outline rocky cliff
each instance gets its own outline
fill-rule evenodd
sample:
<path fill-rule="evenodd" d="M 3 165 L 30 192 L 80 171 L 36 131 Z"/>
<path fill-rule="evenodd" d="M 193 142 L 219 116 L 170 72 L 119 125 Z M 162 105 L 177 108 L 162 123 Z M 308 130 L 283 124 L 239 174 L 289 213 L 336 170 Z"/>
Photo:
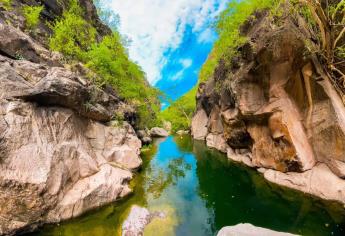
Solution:
<path fill-rule="evenodd" d="M 120 123 L 112 121 L 112 117 L 116 112 L 129 113 L 133 110 L 118 97 L 110 87 L 98 87 L 88 80 L 86 75 L 90 73 L 82 64 L 64 65 L 62 56 L 46 49 L 46 40 L 50 32 L 46 24 L 41 24 L 33 38 L 25 29 L 20 10 L 21 1 L 13 1 L 11 11 L 0 6 L 0 206 L 0 235 L 19 233 L 32 230 L 37 226 L 46 223 L 57 222 L 78 216 L 87 211 L 122 198 L 131 192 L 128 184 L 133 175 L 132 172 L 139 168 L 142 162 L 139 156 L 141 143 L 131 125 L 126 122 Z M 109 28 L 102 24 L 91 1 L 81 0 L 80 4 L 85 10 L 85 18 L 95 26 L 100 37 L 110 32 Z M 62 14 L 64 1 L 47 0 L 40 3 L 45 5 L 42 22 L 52 20 Z M 25 3 L 37 4 L 36 0 Z"/>
<path fill-rule="evenodd" d="M 345 108 L 342 100 L 329 79 L 324 73 L 317 57 L 308 50 L 308 43 L 316 42 L 316 37 L 307 29 L 305 21 L 297 14 L 285 14 L 281 17 L 271 17 L 266 10 L 255 13 L 240 29 L 242 35 L 247 37 L 248 41 L 238 49 L 237 55 L 231 58 L 225 58 L 219 62 L 213 76 L 206 82 L 199 85 L 197 97 L 197 110 L 192 121 L 192 134 L 195 139 L 206 140 L 208 146 L 213 147 L 227 154 L 230 159 L 242 162 L 249 166 L 256 168 L 270 181 L 306 192 L 326 199 L 339 201 L 345 204 Z"/>

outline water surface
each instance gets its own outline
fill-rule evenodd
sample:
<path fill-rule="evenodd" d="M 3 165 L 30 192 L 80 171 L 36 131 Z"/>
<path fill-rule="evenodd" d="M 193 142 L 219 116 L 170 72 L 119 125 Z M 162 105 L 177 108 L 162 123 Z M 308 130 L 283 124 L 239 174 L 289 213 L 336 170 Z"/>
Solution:
<path fill-rule="evenodd" d="M 256 171 L 227 160 L 225 155 L 207 148 L 202 142 L 192 141 L 189 136 L 179 137 L 169 137 L 163 140 L 156 140 L 155 145 L 143 152 L 144 165 L 142 171 L 133 180 L 134 193 L 126 199 L 62 224 L 45 227 L 34 235 L 91 236 L 101 236 L 120 235 L 121 224 L 127 216 L 132 205 L 137 204 L 152 210 L 164 211 L 168 216 L 164 219 L 156 219 L 146 228 L 145 235 L 170 235 L 185 236 L 194 235 L 198 236 L 209 235 L 215 235 L 222 227 L 245 222 L 275 230 L 313 236 L 322 235 L 345 235 L 345 216 L 343 206 L 335 203 L 322 201 L 307 195 L 268 183 Z"/>

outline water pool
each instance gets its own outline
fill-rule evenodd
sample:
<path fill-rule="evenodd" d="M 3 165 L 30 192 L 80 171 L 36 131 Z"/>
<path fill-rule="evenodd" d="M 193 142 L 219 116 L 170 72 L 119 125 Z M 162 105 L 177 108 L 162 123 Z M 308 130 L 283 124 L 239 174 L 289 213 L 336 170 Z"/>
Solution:
<path fill-rule="evenodd" d="M 75 236 L 108 236 L 121 234 L 121 225 L 133 204 L 141 205 L 151 210 L 164 211 L 168 216 L 164 219 L 156 219 L 145 229 L 145 235 L 166 235 L 189 236 L 215 235 L 223 226 L 234 225 L 240 223 L 248 223 L 275 230 L 313 236 L 322 235 L 345 235 L 345 213 L 342 205 L 317 199 L 305 194 L 277 186 L 269 183 L 256 171 L 228 160 L 225 155 L 206 147 L 203 142 L 194 141 L 188 136 L 171 136 L 165 139 L 158 139 L 152 147 L 144 150 L 142 156 L 144 163 L 142 170 L 137 174 L 133 182 L 134 188 L 134 193 L 126 199 L 89 213 L 81 217 L 56 225 L 48 225 L 32 235 Z"/>

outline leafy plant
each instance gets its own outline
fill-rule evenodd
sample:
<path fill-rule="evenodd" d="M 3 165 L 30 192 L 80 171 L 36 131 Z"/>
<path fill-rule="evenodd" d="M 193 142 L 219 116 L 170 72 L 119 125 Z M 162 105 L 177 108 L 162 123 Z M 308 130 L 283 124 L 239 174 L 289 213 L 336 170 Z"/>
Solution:
<path fill-rule="evenodd" d="M 197 88 L 198 87 L 195 87 L 192 89 L 187 93 L 176 101 L 171 103 L 171 105 L 166 109 L 160 113 L 160 119 L 163 120 L 170 121 L 172 124 L 172 130 L 175 132 L 179 130 L 185 130 L 189 128 L 190 126 L 192 117 L 195 110 L 195 108 L 196 104 L 195 99 Z"/>
<path fill-rule="evenodd" d="M 23 10 L 23 14 L 25 18 L 26 26 L 27 27 L 30 29 L 31 29 L 35 28 L 38 24 L 39 22 L 39 18 L 41 13 L 44 8 L 44 6 L 24 6 L 22 10 Z"/>
<path fill-rule="evenodd" d="M 278 14 L 280 12 L 277 10 L 281 0 L 244 0 L 242 1 L 230 1 L 226 9 L 221 13 L 215 26 L 217 32 L 219 37 L 214 46 L 207 60 L 203 66 L 200 72 L 199 77 L 199 82 L 206 81 L 212 76 L 217 65 L 219 61 L 222 57 L 231 58 L 236 54 L 238 47 L 246 41 L 246 38 L 240 35 L 240 26 L 248 19 L 249 19 L 254 12 L 261 9 L 270 9 L 274 14 Z"/>
<path fill-rule="evenodd" d="M 69 5 L 69 9 L 63 13 L 62 18 L 56 21 L 52 28 L 54 33 L 49 42 L 50 48 L 55 51 L 58 51 L 62 53 L 70 59 L 76 59 L 83 60 L 84 54 L 96 40 L 96 32 L 95 28 L 90 25 L 82 16 L 83 11 L 82 10 L 78 3 L 78 0 L 71 0 Z"/>
<path fill-rule="evenodd" d="M 10 10 L 12 5 L 12 0 L 0 0 L 0 4 L 2 5 L 5 10 Z"/>

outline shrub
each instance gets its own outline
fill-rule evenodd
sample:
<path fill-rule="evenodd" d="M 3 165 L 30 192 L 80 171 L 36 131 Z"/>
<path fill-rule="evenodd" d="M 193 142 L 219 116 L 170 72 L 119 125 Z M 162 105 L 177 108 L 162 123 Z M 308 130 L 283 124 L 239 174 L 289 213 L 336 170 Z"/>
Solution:
<path fill-rule="evenodd" d="M 155 125 L 157 121 L 155 119 L 156 113 L 158 113 L 160 109 L 158 99 L 159 92 L 148 84 L 145 79 L 145 75 L 139 66 L 131 61 L 128 56 L 126 48 L 123 45 L 122 39 L 119 33 L 115 31 L 112 35 L 104 37 L 100 43 L 94 43 L 89 51 L 85 55 L 88 67 L 97 73 L 100 77 L 99 83 L 109 83 L 115 88 L 119 95 L 137 108 L 139 116 L 138 126 L 142 128 L 146 126 L 151 127 Z"/>
<path fill-rule="evenodd" d="M 0 4 L 2 5 L 5 10 L 10 10 L 12 5 L 12 0 L 0 0 Z"/>
<path fill-rule="evenodd" d="M 78 3 L 78 0 L 71 0 L 69 5 L 69 9 L 63 13 L 62 18 L 56 21 L 52 27 L 54 33 L 49 42 L 50 48 L 55 51 L 58 51 L 62 53 L 69 59 L 76 59 L 83 60 L 84 52 L 88 50 L 93 43 L 95 42 L 96 38 L 96 30 L 83 18 L 82 14 L 82 10 Z"/>
<path fill-rule="evenodd" d="M 175 132 L 179 130 L 185 130 L 189 128 L 193 114 L 195 110 L 196 104 L 195 99 L 197 88 L 196 86 L 176 101 L 171 103 L 171 105 L 166 109 L 160 113 L 160 119 L 163 120 L 170 121 L 172 124 L 172 130 Z"/>
<path fill-rule="evenodd" d="M 25 18 L 26 26 L 27 28 L 31 29 L 35 28 L 38 24 L 39 23 L 39 19 L 41 12 L 42 11 L 44 7 L 42 6 L 24 6 L 22 10 Z"/>
<path fill-rule="evenodd" d="M 232 57 L 236 54 L 236 49 L 242 44 L 246 41 L 246 38 L 240 35 L 239 29 L 242 24 L 256 11 L 262 9 L 270 9 L 276 13 L 278 12 L 276 10 L 282 0 L 244 0 L 239 2 L 237 1 L 231 1 L 228 5 L 226 9 L 220 15 L 216 24 L 216 30 L 219 36 L 218 40 L 216 41 L 211 53 L 209 57 L 203 66 L 200 72 L 199 77 L 199 81 L 206 81 L 212 76 L 215 69 L 219 61 L 222 57 L 226 57 L 228 59 Z"/>

